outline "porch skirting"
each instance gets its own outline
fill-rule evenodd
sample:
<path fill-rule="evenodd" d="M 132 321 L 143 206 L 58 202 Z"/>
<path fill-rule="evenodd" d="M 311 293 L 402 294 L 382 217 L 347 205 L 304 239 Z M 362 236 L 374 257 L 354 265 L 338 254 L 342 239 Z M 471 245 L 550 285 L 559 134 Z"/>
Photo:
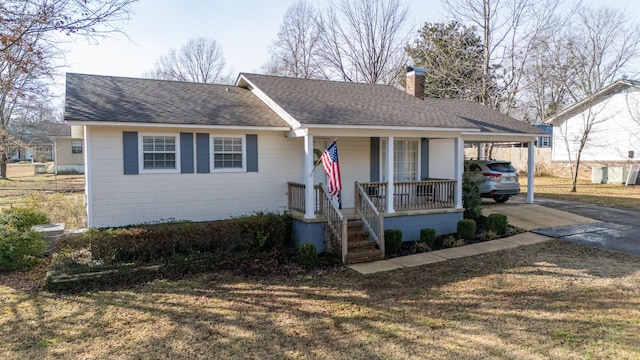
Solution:
<path fill-rule="evenodd" d="M 309 221 L 304 220 L 296 217 L 292 217 L 292 240 L 298 247 L 305 243 L 310 243 L 316 246 L 317 252 L 320 253 L 326 251 L 325 236 L 326 221 L 319 221 L 316 219 Z"/>
<path fill-rule="evenodd" d="M 455 233 L 457 230 L 457 222 L 463 219 L 463 215 L 464 209 L 432 209 L 428 210 L 399 211 L 392 214 L 384 213 L 384 229 L 400 229 L 403 234 L 403 241 L 415 241 L 420 239 L 420 230 L 424 228 L 431 228 L 435 229 L 438 235 Z M 306 243 L 311 243 L 315 245 L 318 252 L 322 252 L 326 251 L 325 236 L 326 220 L 321 217 L 314 219 L 306 219 L 299 213 L 291 211 L 290 215 L 292 219 L 292 237 L 295 244 L 300 245 Z M 345 209 L 345 216 L 352 221 L 359 217 L 354 216 L 352 209 Z"/>
<path fill-rule="evenodd" d="M 392 229 L 401 229 L 403 236 L 403 241 L 415 241 L 420 239 L 420 231 L 424 228 L 431 228 L 435 229 L 437 235 L 457 233 L 457 222 L 463 219 L 464 209 L 446 209 L 448 210 L 423 214 L 418 211 L 412 212 L 402 212 L 391 214 L 385 214 L 384 223 L 385 230 Z"/>

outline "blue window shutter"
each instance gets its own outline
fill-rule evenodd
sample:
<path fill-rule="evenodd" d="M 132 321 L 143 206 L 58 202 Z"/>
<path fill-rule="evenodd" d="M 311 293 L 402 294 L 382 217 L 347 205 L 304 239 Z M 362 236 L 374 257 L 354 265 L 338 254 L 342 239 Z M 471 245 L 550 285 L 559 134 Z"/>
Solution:
<path fill-rule="evenodd" d="M 426 180 L 429 176 L 429 140 L 425 138 L 421 138 L 420 147 L 421 154 L 420 155 L 421 159 L 420 168 L 420 172 L 421 180 Z"/>
<path fill-rule="evenodd" d="M 210 148 L 209 144 L 210 140 L 209 134 L 203 133 L 196 133 L 196 148 L 197 160 L 196 158 L 197 173 L 210 173 Z"/>
<path fill-rule="evenodd" d="M 246 134 L 246 153 L 247 151 L 246 158 L 247 164 L 246 168 L 247 172 L 258 172 L 258 143 L 256 134 Z"/>
<path fill-rule="evenodd" d="M 123 132 L 123 170 L 125 175 L 139 174 L 138 153 L 138 132 Z"/>
<path fill-rule="evenodd" d="M 380 166 L 380 137 L 371 137 L 370 140 L 370 182 L 379 182 Z"/>
<path fill-rule="evenodd" d="M 194 153 L 193 148 L 194 144 L 193 137 L 193 133 L 186 133 L 180 132 L 180 155 L 181 173 L 194 173 Z"/>

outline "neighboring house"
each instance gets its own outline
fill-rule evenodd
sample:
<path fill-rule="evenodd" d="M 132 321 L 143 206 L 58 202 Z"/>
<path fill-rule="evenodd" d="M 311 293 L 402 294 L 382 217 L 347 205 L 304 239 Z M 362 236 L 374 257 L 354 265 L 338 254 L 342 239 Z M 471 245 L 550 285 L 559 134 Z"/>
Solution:
<path fill-rule="evenodd" d="M 27 142 L 28 145 L 16 147 L 11 147 L 9 150 L 9 160 L 12 162 L 19 162 L 23 161 L 34 162 L 45 162 L 53 160 L 53 145 L 49 143 L 41 142 Z"/>
<path fill-rule="evenodd" d="M 552 159 L 555 174 L 569 176 L 570 163 L 575 163 L 580 145 L 580 139 L 589 127 L 588 138 L 580 159 L 580 179 L 591 179 L 596 182 L 609 182 L 622 183 L 626 181 L 626 175 L 631 164 L 640 164 L 640 82 L 627 80 L 620 80 L 566 109 L 548 120 L 546 124 L 553 125 L 553 143 Z"/>
<path fill-rule="evenodd" d="M 85 167 L 88 223 L 92 227 L 108 227 L 172 219 L 215 220 L 262 211 L 287 211 L 293 217 L 293 236 L 299 242 L 312 242 L 320 249 L 340 253 L 346 263 L 380 258 L 383 254 L 374 248 L 360 256 L 350 246 L 348 220 L 360 219 L 372 240 L 384 250 L 383 229 L 402 229 L 405 241 L 418 239 L 421 228 L 434 228 L 440 234 L 455 233 L 457 222 L 463 218 L 462 181 L 465 142 L 523 141 L 532 144 L 542 131 L 474 102 L 446 99 L 422 99 L 424 80 L 424 69 L 408 68 L 406 93 L 392 86 L 291 78 L 241 73 L 233 86 L 74 74 L 67 74 L 65 120 L 72 125 L 84 126 Z M 336 137 L 343 185 L 339 203 L 330 199 L 320 184 L 326 181 L 321 165 L 312 173 L 315 159 Z M 529 188 L 527 201 L 533 201 L 533 191 Z"/>
<path fill-rule="evenodd" d="M 56 174 L 84 174 L 84 133 L 83 135 L 84 127 L 80 126 L 75 126 L 63 125 L 53 137 L 54 141 L 55 163 L 55 168 L 54 170 Z"/>

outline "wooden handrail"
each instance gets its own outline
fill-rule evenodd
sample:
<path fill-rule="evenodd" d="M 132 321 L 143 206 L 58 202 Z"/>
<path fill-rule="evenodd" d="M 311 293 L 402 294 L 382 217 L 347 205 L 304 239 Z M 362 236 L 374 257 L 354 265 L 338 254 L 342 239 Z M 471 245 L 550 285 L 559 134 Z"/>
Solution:
<path fill-rule="evenodd" d="M 327 220 L 327 225 L 332 233 L 335 237 L 340 245 L 341 251 L 341 256 L 343 263 L 347 264 L 347 254 L 348 250 L 347 237 L 347 220 L 337 206 L 332 200 L 324 184 L 320 184 L 323 204 L 322 208 L 323 214 Z"/>
<path fill-rule="evenodd" d="M 362 221 L 364 228 L 369 234 L 372 239 L 377 243 L 384 256 L 385 247 L 384 240 L 384 218 L 381 214 L 360 183 L 356 182 L 355 185 L 355 199 L 354 199 L 356 211 Z"/>

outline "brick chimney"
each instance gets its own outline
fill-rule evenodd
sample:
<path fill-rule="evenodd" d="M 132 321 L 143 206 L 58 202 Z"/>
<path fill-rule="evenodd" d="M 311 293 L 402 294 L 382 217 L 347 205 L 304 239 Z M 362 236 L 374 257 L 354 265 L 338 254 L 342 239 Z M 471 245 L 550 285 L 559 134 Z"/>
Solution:
<path fill-rule="evenodd" d="M 406 85 L 405 89 L 407 93 L 421 99 L 424 99 L 424 89 L 426 70 L 420 67 L 408 66 L 407 68 L 406 81 Z"/>

